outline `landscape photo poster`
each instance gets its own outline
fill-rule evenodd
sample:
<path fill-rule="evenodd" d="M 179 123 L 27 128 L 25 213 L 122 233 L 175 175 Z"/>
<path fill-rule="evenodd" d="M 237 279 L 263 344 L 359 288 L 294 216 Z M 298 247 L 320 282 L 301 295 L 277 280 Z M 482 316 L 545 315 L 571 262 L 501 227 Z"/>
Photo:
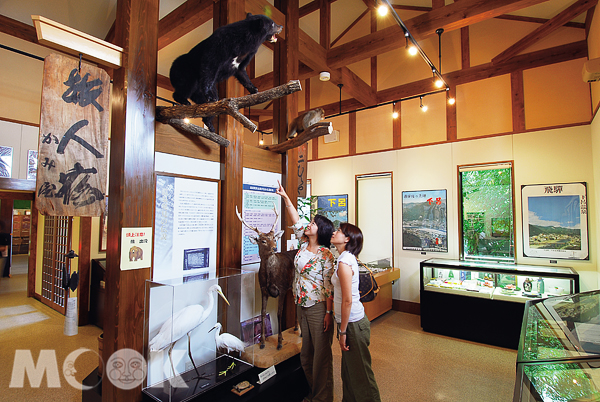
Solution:
<path fill-rule="evenodd" d="M 339 227 L 340 223 L 348 222 L 348 197 L 347 193 L 342 195 L 326 195 L 317 197 L 317 213 L 325 216 L 332 221 L 335 228 Z"/>
<path fill-rule="evenodd" d="M 569 183 L 534 185 L 525 185 L 521 186 L 522 198 L 523 232 L 523 255 L 529 257 L 589 260 L 588 243 L 587 198 L 587 187 L 585 181 L 577 183 Z"/>
<path fill-rule="evenodd" d="M 402 191 L 402 247 L 404 250 L 448 252 L 447 229 L 447 200 L 446 189 L 442 190 Z"/>

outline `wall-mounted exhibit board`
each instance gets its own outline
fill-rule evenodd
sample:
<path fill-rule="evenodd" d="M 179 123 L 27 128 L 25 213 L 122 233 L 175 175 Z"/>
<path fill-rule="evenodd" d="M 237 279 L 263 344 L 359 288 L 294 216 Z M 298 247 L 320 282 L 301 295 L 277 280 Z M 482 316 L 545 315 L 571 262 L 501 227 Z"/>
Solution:
<path fill-rule="evenodd" d="M 214 276 L 216 274 L 217 258 L 219 187 L 219 182 L 214 180 L 183 177 L 157 173 L 156 186 L 155 241 L 154 265 L 153 280 L 157 281 L 167 279 L 196 275 Z"/>
<path fill-rule="evenodd" d="M 273 209 L 274 205 L 280 215 L 274 230 L 277 231 L 281 229 L 281 197 L 275 193 L 278 187 L 278 181 L 281 181 L 281 174 L 245 168 L 243 170 L 243 208 L 238 207 L 238 210 L 247 224 L 257 228 L 262 232 L 266 232 L 270 231 L 276 218 Z M 244 226 L 243 228 L 242 255 L 242 264 L 250 264 L 259 263 L 258 246 L 250 242 L 249 236 L 256 233 Z M 281 244 L 278 242 L 278 251 L 281 251 Z"/>

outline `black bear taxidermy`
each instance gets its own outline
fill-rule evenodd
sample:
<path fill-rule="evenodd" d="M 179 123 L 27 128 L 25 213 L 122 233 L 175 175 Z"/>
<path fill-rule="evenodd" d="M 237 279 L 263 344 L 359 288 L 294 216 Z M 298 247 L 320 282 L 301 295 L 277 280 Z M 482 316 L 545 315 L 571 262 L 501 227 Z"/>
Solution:
<path fill-rule="evenodd" d="M 282 26 L 275 24 L 269 17 L 262 15 L 253 15 L 248 13 L 245 19 L 218 28 L 207 38 L 199 43 L 186 54 L 180 56 L 174 60 L 170 70 L 170 81 L 175 90 L 173 94 L 173 99 L 180 104 L 190 105 L 189 99 L 196 104 L 214 102 L 218 100 L 217 84 L 233 75 L 252 94 L 257 93 L 258 89 L 252 84 L 246 71 L 247 66 L 256 53 L 261 44 L 268 40 L 273 43 L 277 40 L 275 35 L 281 32 Z M 213 116 L 203 118 L 204 124 L 214 133 Z"/>
<path fill-rule="evenodd" d="M 299 115 L 291 122 L 288 131 L 287 139 L 291 139 L 302 132 L 311 126 L 321 121 L 325 117 L 323 108 L 315 108 L 317 109 L 310 110 Z"/>

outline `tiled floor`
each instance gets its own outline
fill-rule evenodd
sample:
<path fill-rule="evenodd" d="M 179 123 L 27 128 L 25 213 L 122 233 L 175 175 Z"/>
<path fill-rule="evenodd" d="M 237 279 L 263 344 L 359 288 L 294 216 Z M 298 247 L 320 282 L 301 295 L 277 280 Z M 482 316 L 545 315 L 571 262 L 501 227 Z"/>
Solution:
<path fill-rule="evenodd" d="M 511 402 L 515 376 L 516 351 L 478 344 L 426 333 L 421 330 L 419 316 L 392 311 L 372 321 L 371 349 L 374 370 L 383 401 L 424 402 L 442 401 L 455 402 Z M 97 350 L 97 337 L 102 330 L 94 326 L 79 327 L 79 334 L 69 337 L 63 334 L 64 317 L 34 299 L 25 297 L 26 285 L 26 275 L 18 274 L 0 280 L 0 383 L 0 400 L 5 401 L 81 401 L 81 392 L 68 385 L 61 376 L 61 388 L 48 388 L 44 378 L 41 388 L 30 386 L 26 378 L 24 388 L 9 388 L 16 349 L 29 350 L 36 361 L 41 349 L 56 350 L 57 363 L 60 371 L 66 355 L 80 347 Z M 342 401 L 340 370 L 341 355 L 338 343 L 333 342 L 335 402 Z M 83 378 L 97 366 L 97 356 L 88 351 L 77 358 L 77 375 Z"/>

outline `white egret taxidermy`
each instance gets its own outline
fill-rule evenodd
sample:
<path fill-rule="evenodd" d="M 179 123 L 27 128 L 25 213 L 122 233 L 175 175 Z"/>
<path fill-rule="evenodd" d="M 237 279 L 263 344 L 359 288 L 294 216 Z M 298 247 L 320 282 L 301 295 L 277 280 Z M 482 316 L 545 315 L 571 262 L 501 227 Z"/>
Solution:
<path fill-rule="evenodd" d="M 168 353 L 174 376 L 175 374 L 171 353 L 175 343 L 185 335 L 188 337 L 188 355 L 193 365 L 197 375 L 201 377 L 192 358 L 190 340 L 190 333 L 207 319 L 213 309 L 214 303 L 213 292 L 222 297 L 229 306 L 229 303 L 222 291 L 220 286 L 216 284 L 210 287 L 208 293 L 208 305 L 206 309 L 201 304 L 196 304 L 185 307 L 173 315 L 173 317 L 166 320 L 161 327 L 157 335 L 153 337 L 148 346 L 151 352 L 156 352 L 161 351 L 169 347 Z"/>
<path fill-rule="evenodd" d="M 244 351 L 245 347 L 244 343 L 238 338 L 228 333 L 219 334 L 222 327 L 221 323 L 217 322 L 209 331 L 210 332 L 216 329 L 215 336 L 216 346 L 219 351 L 226 350 L 228 355 L 232 351 L 236 351 L 240 352 L 240 353 Z"/>

